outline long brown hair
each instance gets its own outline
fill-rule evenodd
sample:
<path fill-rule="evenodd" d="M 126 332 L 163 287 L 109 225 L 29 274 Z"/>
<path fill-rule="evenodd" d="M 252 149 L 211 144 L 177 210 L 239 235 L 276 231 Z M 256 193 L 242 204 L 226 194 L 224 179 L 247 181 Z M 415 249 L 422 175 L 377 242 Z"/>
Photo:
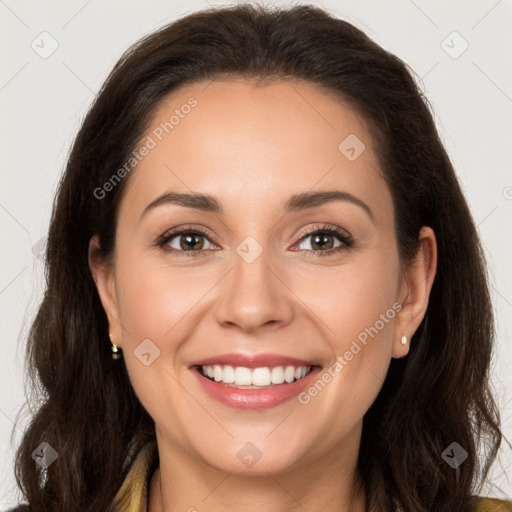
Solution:
<path fill-rule="evenodd" d="M 26 351 L 28 374 L 41 402 L 16 453 L 16 479 L 32 511 L 107 511 L 136 454 L 148 440 L 155 440 L 154 422 L 135 395 L 122 359 L 111 361 L 107 320 L 88 266 L 88 243 L 98 233 L 104 257 L 110 258 L 115 245 L 117 209 L 129 176 L 101 199 L 94 193 L 126 162 L 147 127 L 151 115 L 170 91 L 197 80 L 236 77 L 258 80 L 299 79 L 318 86 L 351 104 L 371 126 L 380 164 L 393 198 L 399 252 L 402 263 L 409 262 L 416 252 L 420 227 L 431 226 L 437 235 L 438 267 L 425 318 L 411 340 L 410 354 L 403 360 L 392 360 L 386 380 L 375 402 L 365 416 L 358 465 L 367 493 L 367 511 L 447 512 L 472 510 L 471 497 L 486 477 L 502 440 L 498 411 L 489 386 L 489 371 L 494 335 L 494 326 L 483 252 L 472 217 L 446 152 L 438 136 L 430 109 L 406 64 L 368 38 L 361 30 L 317 7 L 269 8 L 256 4 L 201 11 L 182 18 L 143 38 L 126 52 L 112 70 L 89 111 L 74 141 L 53 208 L 46 253 L 46 292 L 30 330 Z M 58 460 L 43 471 L 30 454 L 44 441 L 58 453 Z M 442 452 L 455 441 L 467 452 L 467 458 L 456 471 L 442 459 Z"/>

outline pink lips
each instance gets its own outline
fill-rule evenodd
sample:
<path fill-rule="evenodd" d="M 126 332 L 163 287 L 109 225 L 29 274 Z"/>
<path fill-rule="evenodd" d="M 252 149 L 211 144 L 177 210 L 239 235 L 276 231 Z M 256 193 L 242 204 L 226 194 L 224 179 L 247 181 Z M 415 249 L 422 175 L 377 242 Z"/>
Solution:
<path fill-rule="evenodd" d="M 204 391 L 211 397 L 230 408 L 256 410 L 268 409 L 279 405 L 295 397 L 312 383 L 322 368 L 313 362 L 274 354 L 258 354 L 232 353 L 208 358 L 195 362 L 190 366 Z M 200 367 L 214 364 L 236 366 L 250 368 L 284 366 L 312 366 L 311 371 L 303 378 L 291 383 L 275 384 L 259 389 L 241 389 L 219 382 L 213 381 L 202 374 Z"/>
<path fill-rule="evenodd" d="M 191 364 L 191 366 L 222 365 L 227 365 L 251 368 L 265 367 L 286 366 L 316 366 L 318 363 L 276 354 L 263 353 L 259 354 L 241 353 L 231 353 L 207 358 Z"/>

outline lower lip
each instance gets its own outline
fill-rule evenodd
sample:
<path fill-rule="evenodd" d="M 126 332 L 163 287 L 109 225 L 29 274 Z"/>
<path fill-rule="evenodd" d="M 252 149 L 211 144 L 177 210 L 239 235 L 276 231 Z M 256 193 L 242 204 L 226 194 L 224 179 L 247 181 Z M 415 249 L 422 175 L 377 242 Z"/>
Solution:
<path fill-rule="evenodd" d="M 213 381 L 202 375 L 201 370 L 196 367 L 193 370 L 204 390 L 212 397 L 221 403 L 232 408 L 258 410 L 271 408 L 279 405 L 299 395 L 311 382 L 322 368 L 314 366 L 311 370 L 305 377 L 292 383 L 279 384 L 260 389 L 240 389 L 218 382 Z"/>

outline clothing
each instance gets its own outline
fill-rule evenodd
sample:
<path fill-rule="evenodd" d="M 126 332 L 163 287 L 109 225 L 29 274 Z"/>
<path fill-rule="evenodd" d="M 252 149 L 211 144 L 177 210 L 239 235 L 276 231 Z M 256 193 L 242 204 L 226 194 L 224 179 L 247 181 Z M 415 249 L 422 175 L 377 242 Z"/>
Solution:
<path fill-rule="evenodd" d="M 120 489 L 116 495 L 116 499 L 122 504 L 119 511 L 126 512 L 147 512 L 148 502 L 148 494 L 151 477 L 156 465 L 155 460 L 157 452 L 156 443 L 148 443 L 141 451 L 140 451 L 131 468 Z M 477 507 L 475 512 L 512 512 L 512 501 L 487 498 L 479 498 Z"/>
<path fill-rule="evenodd" d="M 478 504 L 475 512 L 508 512 L 512 511 L 512 501 L 507 500 L 503 500 L 488 498 L 481 498 Z"/>
<path fill-rule="evenodd" d="M 156 460 L 158 452 L 156 442 L 149 442 L 140 451 L 133 463 L 128 473 L 114 499 L 114 502 L 118 507 L 119 512 L 147 512 L 148 506 L 148 497 L 150 481 L 153 473 L 156 468 Z"/>

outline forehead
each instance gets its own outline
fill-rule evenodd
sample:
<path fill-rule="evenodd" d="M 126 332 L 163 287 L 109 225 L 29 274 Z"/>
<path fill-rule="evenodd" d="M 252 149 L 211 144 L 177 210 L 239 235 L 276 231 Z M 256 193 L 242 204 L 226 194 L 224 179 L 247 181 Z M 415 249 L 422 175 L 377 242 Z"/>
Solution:
<path fill-rule="evenodd" d="M 307 83 L 279 81 L 263 86 L 243 80 L 192 83 L 172 92 L 156 109 L 138 148 L 149 147 L 131 174 L 123 202 L 130 205 L 130 210 L 142 211 L 150 201 L 167 190 L 203 193 L 219 197 L 233 212 L 256 208 L 261 205 L 282 204 L 291 194 L 316 189 L 341 188 L 359 196 L 381 195 L 385 184 L 381 177 L 373 143 L 364 121 L 357 112 L 338 99 L 312 84 Z"/>

